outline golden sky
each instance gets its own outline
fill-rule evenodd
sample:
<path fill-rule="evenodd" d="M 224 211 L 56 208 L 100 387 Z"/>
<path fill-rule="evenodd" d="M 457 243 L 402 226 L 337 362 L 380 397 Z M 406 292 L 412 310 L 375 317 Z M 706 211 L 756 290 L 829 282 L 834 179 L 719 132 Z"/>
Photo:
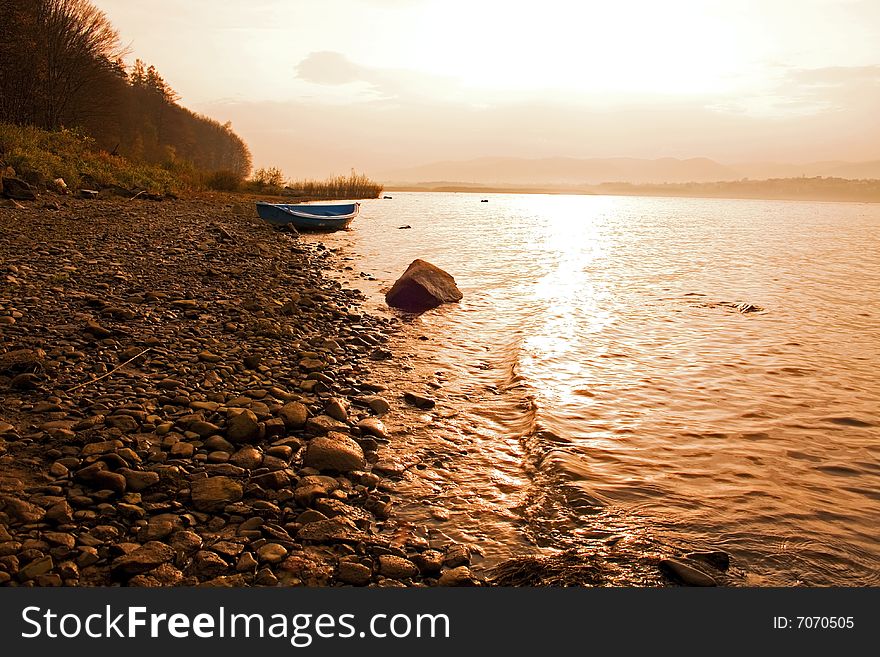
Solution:
<path fill-rule="evenodd" d="M 250 145 L 257 166 L 280 165 L 290 176 L 323 176 L 355 167 L 372 175 L 433 161 L 492 156 L 543 157 L 708 157 L 724 162 L 880 159 L 880 1 L 876 0 L 542 0 L 538 2 L 479 0 L 164 0 L 93 0 L 109 17 L 134 55 L 156 66 L 189 107 L 232 125 Z"/>

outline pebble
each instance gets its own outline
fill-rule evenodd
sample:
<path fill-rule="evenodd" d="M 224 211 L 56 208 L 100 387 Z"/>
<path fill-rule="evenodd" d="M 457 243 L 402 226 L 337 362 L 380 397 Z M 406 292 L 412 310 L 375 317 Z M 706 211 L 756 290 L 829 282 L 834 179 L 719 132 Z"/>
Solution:
<path fill-rule="evenodd" d="M 196 479 L 191 482 L 191 497 L 196 510 L 207 512 L 214 511 L 221 511 L 227 504 L 241 500 L 243 496 L 243 490 L 242 485 L 227 476 L 215 476 L 202 479 Z"/>
<path fill-rule="evenodd" d="M 173 559 L 175 555 L 175 549 L 164 543 L 157 541 L 150 541 L 133 551 L 114 560 L 112 566 L 113 573 L 124 576 L 130 576 L 143 573 Z"/>
<path fill-rule="evenodd" d="M 419 584 L 423 573 L 440 574 L 427 541 L 410 541 L 391 548 L 379 534 L 392 509 L 390 496 L 368 491 L 388 489 L 381 466 L 371 471 L 380 442 L 391 437 L 377 417 L 390 411 L 390 403 L 377 395 L 388 387 L 361 380 L 370 373 L 370 351 L 383 358 L 392 354 L 379 346 L 392 322 L 350 310 L 360 297 L 323 274 L 325 250 L 277 233 L 261 222 L 244 221 L 221 201 L 206 222 L 201 200 L 166 202 L 161 213 L 143 202 L 82 201 L 68 196 L 47 222 L 37 208 L 32 221 L 18 221 L 0 213 L 0 262 L 9 285 L 0 291 L 3 344 L 0 359 L 0 456 L 9 464 L 21 463 L 32 478 L 22 482 L 25 488 L 0 497 L 0 584 L 36 586 L 128 584 L 134 586 L 368 585 L 380 573 L 379 585 Z M 58 270 L 68 278 L 50 286 L 43 281 Z"/>
<path fill-rule="evenodd" d="M 337 570 L 337 576 L 339 580 L 345 583 L 357 586 L 364 586 L 368 584 L 372 577 L 372 569 L 360 563 L 349 561 L 343 561 L 339 563 Z"/>
<path fill-rule="evenodd" d="M 257 439 L 260 433 L 260 426 L 256 414 L 252 411 L 244 408 L 241 412 L 229 419 L 227 426 L 226 437 L 232 444 L 251 442 Z"/>
<path fill-rule="evenodd" d="M 275 543 L 268 543 L 258 549 L 257 553 L 260 561 L 272 564 L 280 563 L 287 555 L 288 551 L 282 545 Z"/>
<path fill-rule="evenodd" d="M 472 586 L 476 586 L 476 581 L 470 570 L 467 566 L 461 566 L 444 571 L 441 575 L 437 585 L 447 587 Z"/>
<path fill-rule="evenodd" d="M 326 437 L 318 437 L 311 440 L 308 445 L 304 459 L 304 465 L 320 470 L 347 472 L 355 470 L 363 470 L 365 466 L 364 454 L 362 448 L 351 438 L 343 434 L 331 431 Z"/>
<path fill-rule="evenodd" d="M 394 579 L 406 579 L 411 578 L 419 574 L 419 569 L 413 562 L 408 559 L 402 557 L 391 555 L 379 555 L 379 573 L 387 577 Z"/>
<path fill-rule="evenodd" d="M 362 434 L 374 436 L 383 439 L 388 440 L 390 436 L 383 422 L 377 418 L 366 418 L 357 423 L 357 427 L 361 430 Z"/>
<path fill-rule="evenodd" d="M 717 586 L 717 581 L 712 577 L 706 573 L 690 565 L 675 559 L 662 559 L 659 564 L 660 570 L 686 586 L 691 586 L 708 587 Z"/>
<path fill-rule="evenodd" d="M 405 392 L 403 396 L 404 401 L 408 404 L 424 410 L 428 410 L 435 407 L 436 403 L 433 399 L 413 392 Z"/>

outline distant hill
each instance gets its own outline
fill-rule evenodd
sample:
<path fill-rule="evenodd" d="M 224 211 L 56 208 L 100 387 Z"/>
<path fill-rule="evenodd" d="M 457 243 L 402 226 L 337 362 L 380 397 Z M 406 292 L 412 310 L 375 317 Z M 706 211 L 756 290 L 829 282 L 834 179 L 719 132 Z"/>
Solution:
<path fill-rule="evenodd" d="M 707 158 L 678 159 L 674 158 L 647 159 L 629 158 L 575 158 L 561 157 L 534 159 L 506 157 L 486 157 L 471 160 L 438 162 L 404 169 L 390 170 L 376 177 L 387 184 L 406 184 L 442 181 L 479 185 L 593 185 L 609 182 L 641 184 L 731 181 L 746 178 L 756 179 L 828 176 L 852 179 L 880 179 L 880 161 L 860 162 L 831 161 L 802 164 L 770 163 L 748 163 L 725 165 Z"/>
<path fill-rule="evenodd" d="M 391 182 L 417 182 L 442 180 L 484 184 L 594 184 L 610 181 L 641 183 L 666 181 L 673 182 L 706 181 L 736 178 L 738 174 L 730 168 L 706 158 L 680 159 L 593 158 L 585 159 L 561 157 L 535 159 L 504 157 L 487 157 L 464 161 L 448 161 L 386 172 L 379 178 Z"/>

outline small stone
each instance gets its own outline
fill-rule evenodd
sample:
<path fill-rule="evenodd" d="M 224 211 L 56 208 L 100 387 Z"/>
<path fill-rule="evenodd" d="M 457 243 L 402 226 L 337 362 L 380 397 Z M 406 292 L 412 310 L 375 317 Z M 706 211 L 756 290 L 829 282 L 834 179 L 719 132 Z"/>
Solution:
<path fill-rule="evenodd" d="M 20 581 L 26 581 L 34 579 L 42 575 L 47 573 L 53 569 L 54 565 L 52 557 L 47 555 L 34 560 L 19 570 L 18 577 Z"/>
<path fill-rule="evenodd" d="M 131 576 L 144 573 L 164 563 L 172 560 L 175 555 L 175 550 L 167 544 L 157 541 L 151 541 L 129 553 L 118 558 L 113 562 L 112 569 L 116 575 Z"/>
<path fill-rule="evenodd" d="M 236 571 L 241 572 L 253 572 L 258 565 L 258 562 L 250 552 L 244 552 L 239 558 L 236 564 Z"/>
<path fill-rule="evenodd" d="M 198 420 L 193 422 L 188 426 L 188 430 L 198 434 L 200 438 L 204 439 L 219 433 L 222 431 L 219 426 L 213 423 L 201 420 Z"/>
<path fill-rule="evenodd" d="M 42 508 L 26 501 L 9 496 L 2 496 L 0 499 L 0 506 L 10 518 L 22 523 L 29 523 L 38 522 L 43 519 L 45 512 Z"/>
<path fill-rule="evenodd" d="M 76 541 L 73 535 L 63 532 L 43 532 L 43 538 L 51 544 L 63 546 L 69 549 L 73 549 L 75 545 Z"/>
<path fill-rule="evenodd" d="M 423 410 L 428 410 L 434 408 L 436 403 L 433 399 L 418 394 L 413 392 L 405 392 L 403 396 L 404 401 L 408 404 Z"/>
<path fill-rule="evenodd" d="M 125 446 L 120 440 L 109 440 L 107 441 L 103 441 L 86 444 L 81 451 L 81 455 L 84 457 L 112 452 Z"/>
<path fill-rule="evenodd" d="M 94 564 L 101 560 L 95 547 L 88 546 L 79 547 L 80 554 L 75 563 L 81 568 L 85 568 Z"/>
<path fill-rule="evenodd" d="M 379 555 L 379 573 L 387 577 L 394 579 L 407 579 L 418 575 L 419 571 L 416 565 L 408 559 L 393 555 Z"/>
<path fill-rule="evenodd" d="M 256 415 L 250 410 L 246 409 L 228 420 L 226 436 L 228 440 L 234 444 L 238 443 L 251 442 L 257 439 L 260 433 L 260 427 Z"/>
<path fill-rule="evenodd" d="M 344 404 L 338 398 L 331 398 L 325 406 L 325 414 L 334 419 L 340 422 L 346 423 L 348 420 L 348 413 Z"/>
<path fill-rule="evenodd" d="M 269 568 L 262 568 L 257 574 L 254 580 L 256 584 L 263 586 L 278 586 L 278 579 Z"/>
<path fill-rule="evenodd" d="M 79 572 L 79 568 L 75 562 L 67 560 L 58 565 L 57 570 L 60 577 L 64 580 L 74 580 L 79 579 L 80 574 Z"/>
<path fill-rule="evenodd" d="M 178 441 L 172 445 L 169 454 L 172 458 L 183 459 L 189 459 L 194 455 L 195 447 L 190 443 L 182 441 Z"/>
<path fill-rule="evenodd" d="M 288 486 L 290 482 L 289 474 L 281 470 L 275 471 L 252 477 L 251 481 L 258 486 L 264 489 L 271 490 L 279 490 Z"/>
<path fill-rule="evenodd" d="M 39 377 L 32 373 L 21 373 L 12 378 L 9 385 L 13 388 L 19 390 L 35 390 L 39 384 Z"/>
<path fill-rule="evenodd" d="M 122 468 L 117 471 L 125 478 L 127 489 L 136 492 L 142 491 L 160 482 L 160 477 L 157 472 L 149 471 L 134 470 L 127 468 Z"/>
<path fill-rule="evenodd" d="M 453 587 L 466 586 L 474 586 L 476 583 L 468 566 L 460 566 L 446 571 L 439 577 L 438 584 L 441 586 Z"/>
<path fill-rule="evenodd" d="M 257 553 L 260 561 L 272 564 L 279 563 L 287 556 L 287 549 L 277 543 L 269 543 L 258 549 Z"/>
<path fill-rule="evenodd" d="M 67 467 L 60 463 L 56 462 L 50 466 L 49 471 L 50 474 L 55 477 L 64 477 L 68 475 L 69 471 Z"/>
<path fill-rule="evenodd" d="M 383 398 L 379 396 L 369 396 L 363 399 L 375 415 L 384 415 L 390 411 L 390 404 Z"/>
<path fill-rule="evenodd" d="M 216 553 L 206 550 L 200 550 L 194 556 L 189 568 L 196 575 L 203 578 L 211 578 L 219 576 L 228 571 L 229 567 L 227 563 Z"/>
<path fill-rule="evenodd" d="M 304 466 L 323 470 L 328 470 L 340 472 L 348 472 L 354 470 L 363 470 L 365 466 L 363 450 L 355 441 L 346 435 L 334 432 L 330 432 L 326 437 L 318 437 L 311 440 L 308 445 L 304 459 Z"/>
<path fill-rule="evenodd" d="M 243 496 L 242 486 L 237 482 L 225 476 L 216 476 L 203 479 L 196 479 L 191 481 L 191 495 L 194 506 L 198 511 L 212 512 L 221 511 L 227 504 L 239 501 Z"/>
<path fill-rule="evenodd" d="M 466 545 L 460 544 L 447 545 L 443 561 L 443 565 L 452 568 L 470 564 L 471 556 L 470 548 Z"/>
<path fill-rule="evenodd" d="M 259 467 L 263 460 L 263 454 L 255 447 L 248 445 L 240 449 L 230 456 L 229 461 L 235 465 L 247 469 L 254 469 Z"/>
<path fill-rule="evenodd" d="M 383 422 L 377 418 L 369 417 L 360 421 L 357 426 L 361 431 L 363 435 L 369 435 L 384 439 L 389 439 L 389 435 Z"/>
<path fill-rule="evenodd" d="M 335 478 L 326 476 L 316 475 L 310 475 L 300 479 L 294 491 L 294 497 L 297 503 L 304 507 L 309 507 L 316 498 L 327 496 L 339 488 L 339 483 Z"/>
<path fill-rule="evenodd" d="M 316 435 L 321 435 L 333 431 L 339 432 L 348 430 L 348 425 L 344 423 L 334 419 L 327 415 L 321 415 L 310 418 L 306 421 L 306 430 L 310 433 Z"/>
<path fill-rule="evenodd" d="M 322 370 L 326 367 L 326 363 L 320 359 L 314 358 L 305 358 L 299 361 L 299 366 L 301 370 L 308 372 L 312 372 Z"/>
<path fill-rule="evenodd" d="M 706 573 L 690 565 L 675 559 L 665 559 L 660 561 L 659 566 L 662 571 L 684 585 L 691 586 L 708 587 L 717 586 L 716 580 Z"/>
<path fill-rule="evenodd" d="M 235 446 L 221 436 L 215 435 L 207 439 L 203 445 L 211 450 L 224 451 L 231 453 L 235 451 Z"/>
<path fill-rule="evenodd" d="M 73 519 L 73 510 L 68 502 L 66 500 L 55 504 L 48 508 L 45 515 L 46 519 L 50 520 L 59 524 L 70 523 Z"/>
<path fill-rule="evenodd" d="M 436 576 L 441 572 L 443 564 L 443 554 L 437 550 L 426 550 L 414 556 L 412 560 L 417 566 L 422 574 L 426 576 Z"/>
<path fill-rule="evenodd" d="M 303 525 L 313 522 L 319 522 L 317 521 L 327 520 L 327 516 L 319 511 L 312 509 L 307 509 L 296 517 L 296 522 Z"/>
<path fill-rule="evenodd" d="M 146 527 L 143 527 L 138 534 L 138 539 L 143 542 L 155 541 L 164 539 L 171 535 L 174 531 L 175 525 L 170 520 L 160 519 L 151 519 Z"/>
<path fill-rule="evenodd" d="M 357 586 L 364 586 L 368 584 L 372 577 L 372 570 L 368 567 L 360 563 L 348 561 L 344 561 L 339 563 L 337 570 L 337 578 L 342 582 Z"/>
<path fill-rule="evenodd" d="M 201 537 L 197 534 L 191 531 L 186 530 L 182 530 L 175 533 L 172 537 L 170 544 L 177 552 L 186 553 L 190 553 L 196 551 L 202 547 L 203 542 Z"/>
<path fill-rule="evenodd" d="M 107 425 L 117 428 L 126 433 L 131 433 L 137 431 L 139 427 L 137 420 L 133 417 L 129 415 L 113 415 L 105 418 L 105 421 Z"/>
<path fill-rule="evenodd" d="M 338 519 L 330 519 L 322 521 L 313 522 L 303 526 L 297 533 L 297 539 L 317 542 L 331 542 L 356 543 L 364 540 L 368 535 L 349 524 Z"/>
<path fill-rule="evenodd" d="M 285 425 L 289 428 L 301 428 L 305 426 L 308 416 L 308 411 L 305 405 L 299 402 L 294 401 L 286 404 L 280 409 L 279 414 Z"/>
<path fill-rule="evenodd" d="M 115 492 L 120 495 L 126 491 L 127 484 L 124 476 L 118 473 L 102 470 L 94 473 L 89 482 L 92 487 L 98 490 L 108 489 Z"/>

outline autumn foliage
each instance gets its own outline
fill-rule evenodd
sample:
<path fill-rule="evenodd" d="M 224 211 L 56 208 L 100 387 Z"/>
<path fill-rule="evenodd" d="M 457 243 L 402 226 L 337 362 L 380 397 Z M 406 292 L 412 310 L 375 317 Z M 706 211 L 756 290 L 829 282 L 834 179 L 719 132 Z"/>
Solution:
<path fill-rule="evenodd" d="M 75 129 L 90 137 L 94 148 L 138 162 L 161 165 L 170 171 L 185 171 L 191 181 L 233 187 L 250 175 L 251 157 L 246 144 L 225 124 L 194 113 L 178 104 L 178 97 L 155 68 L 138 60 L 130 71 L 121 59 L 125 53 L 117 33 L 105 15 L 87 0 L 0 0 L 0 122 L 52 131 Z"/>

